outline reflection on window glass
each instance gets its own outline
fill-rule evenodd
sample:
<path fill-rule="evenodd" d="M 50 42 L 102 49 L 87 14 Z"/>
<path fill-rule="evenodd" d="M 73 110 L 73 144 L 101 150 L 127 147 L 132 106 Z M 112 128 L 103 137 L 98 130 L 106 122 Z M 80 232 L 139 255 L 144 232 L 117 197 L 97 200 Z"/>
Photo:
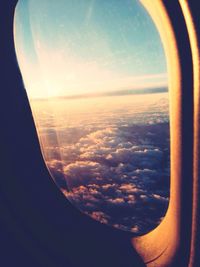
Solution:
<path fill-rule="evenodd" d="M 82 211 L 100 222 L 108 224 L 123 230 L 127 230 L 137 235 L 144 234 L 156 227 L 162 220 L 167 210 L 169 197 L 169 174 L 170 170 L 169 155 L 169 124 L 166 62 L 161 41 L 157 31 L 151 19 L 138 1 L 130 0 L 62 0 L 58 1 L 20 0 L 16 10 L 14 30 L 17 56 L 33 112 L 44 157 L 49 170 L 55 182 L 68 199 Z"/>

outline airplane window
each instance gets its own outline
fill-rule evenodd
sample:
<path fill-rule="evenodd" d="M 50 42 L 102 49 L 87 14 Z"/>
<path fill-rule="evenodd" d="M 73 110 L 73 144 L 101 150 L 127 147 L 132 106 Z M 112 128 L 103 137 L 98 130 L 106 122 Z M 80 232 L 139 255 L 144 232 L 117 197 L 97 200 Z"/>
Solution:
<path fill-rule="evenodd" d="M 111 0 L 62 0 L 58 1 L 20 0 L 17 6 L 15 15 L 14 32 L 17 57 L 33 113 L 44 159 L 54 181 L 67 198 L 79 209 L 93 218 L 99 221 L 123 230 L 131 232 L 135 235 L 142 235 L 153 229 L 162 221 L 168 208 L 169 196 L 170 173 L 168 80 L 165 55 L 159 34 L 153 22 L 138 0 L 125 0 L 121 1 Z"/>

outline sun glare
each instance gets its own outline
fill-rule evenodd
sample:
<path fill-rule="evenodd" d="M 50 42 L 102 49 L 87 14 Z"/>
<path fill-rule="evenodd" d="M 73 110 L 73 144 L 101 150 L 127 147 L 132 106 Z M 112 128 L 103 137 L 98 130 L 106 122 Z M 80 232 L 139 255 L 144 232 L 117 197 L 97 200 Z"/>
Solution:
<path fill-rule="evenodd" d="M 161 221 L 168 207 L 170 162 L 169 157 L 169 118 L 168 95 L 168 77 L 166 67 L 166 61 L 160 37 L 151 19 L 138 1 L 128 0 L 119 1 L 113 0 L 62 0 L 58 1 L 20 0 L 16 8 L 14 34 L 17 57 L 36 123 L 43 155 L 48 168 L 55 182 L 63 193 L 76 207 L 96 220 L 126 231 L 130 231 L 136 235 L 144 234 L 156 227 Z"/>
<path fill-rule="evenodd" d="M 93 1 L 80 1 L 73 5 L 71 1 L 63 1 L 59 4 L 50 4 L 45 0 L 42 4 L 37 1 L 30 0 L 28 1 L 20 1 L 17 10 L 15 18 L 15 41 L 17 54 L 19 63 L 24 75 L 24 81 L 30 98 L 44 98 L 56 96 L 60 96 L 77 95 L 87 93 L 95 93 L 126 89 L 149 88 L 163 86 L 167 87 L 167 78 L 165 62 L 159 59 L 164 57 L 163 49 L 160 43 L 159 37 L 151 20 L 136 1 L 130 1 L 126 0 L 124 4 L 120 4 L 112 1 L 105 2 Z M 71 9 L 74 17 L 69 13 L 68 9 Z M 142 15 L 143 19 L 139 25 L 137 19 L 141 20 Z M 24 17 L 23 22 L 20 16 Z M 77 4 L 77 9 L 73 8 Z M 63 6 L 66 13 L 66 15 L 63 10 Z M 117 7 L 112 10 L 113 6 Z M 60 11 L 60 15 L 56 14 Z M 138 39 L 141 39 L 140 44 Z M 81 16 L 82 20 L 78 17 Z"/>

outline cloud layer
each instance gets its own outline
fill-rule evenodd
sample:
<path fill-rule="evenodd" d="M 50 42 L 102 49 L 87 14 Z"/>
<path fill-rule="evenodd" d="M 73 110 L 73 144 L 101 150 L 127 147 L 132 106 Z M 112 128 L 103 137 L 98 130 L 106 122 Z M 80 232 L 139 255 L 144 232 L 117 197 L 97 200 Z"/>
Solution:
<path fill-rule="evenodd" d="M 107 124 L 102 120 L 92 120 L 84 125 L 79 124 L 69 127 L 60 127 L 50 129 L 49 126 L 40 130 L 46 138 L 51 140 L 45 148 L 45 155 L 48 167 L 55 181 L 67 198 L 78 208 L 100 222 L 108 224 L 123 230 L 131 231 L 135 234 L 143 234 L 151 230 L 160 223 L 168 207 L 169 193 L 169 126 L 166 108 L 166 101 L 160 100 L 159 105 L 163 111 L 159 115 L 158 105 L 153 106 L 145 112 L 137 113 L 134 122 L 131 116 L 126 120 L 117 121 L 110 119 Z"/>

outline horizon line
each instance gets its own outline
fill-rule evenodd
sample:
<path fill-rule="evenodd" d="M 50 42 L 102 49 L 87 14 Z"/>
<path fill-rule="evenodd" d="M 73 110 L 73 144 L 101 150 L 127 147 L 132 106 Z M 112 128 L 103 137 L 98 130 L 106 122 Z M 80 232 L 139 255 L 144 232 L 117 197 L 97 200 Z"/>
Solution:
<path fill-rule="evenodd" d="M 133 89 L 119 90 L 107 92 L 99 93 L 95 93 L 81 94 L 65 96 L 66 95 L 60 96 L 54 96 L 42 98 L 30 98 L 31 101 L 38 101 L 57 100 L 71 100 L 87 98 L 105 97 L 118 96 L 132 95 L 149 94 L 164 93 L 168 92 L 168 87 L 166 86 L 160 86 L 160 87 L 153 88 L 155 87 L 150 88 L 146 88 L 140 89 L 142 88 Z"/>

